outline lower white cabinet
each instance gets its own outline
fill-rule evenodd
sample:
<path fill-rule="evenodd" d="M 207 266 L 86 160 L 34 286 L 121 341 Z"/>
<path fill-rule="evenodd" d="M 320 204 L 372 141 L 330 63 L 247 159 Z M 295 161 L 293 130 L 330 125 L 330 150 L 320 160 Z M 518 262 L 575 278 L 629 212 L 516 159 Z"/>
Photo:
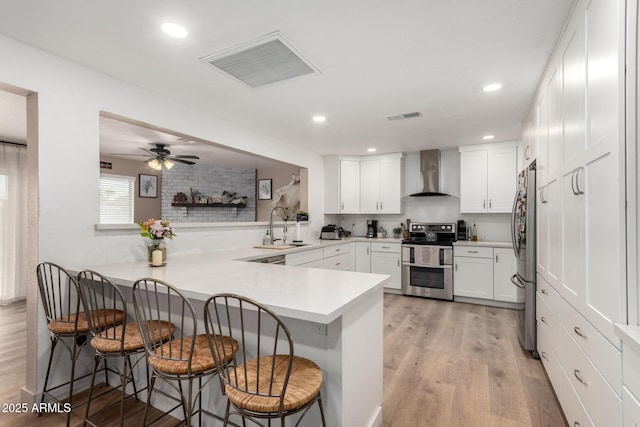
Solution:
<path fill-rule="evenodd" d="M 322 259 L 322 268 L 327 269 L 337 270 L 344 271 L 349 271 L 350 263 L 350 253 L 341 253 L 343 254 L 336 255 L 326 258 Z"/>
<path fill-rule="evenodd" d="M 493 251 L 493 247 L 459 246 L 454 247 L 454 296 L 459 296 L 483 299 L 493 299 L 494 293 L 494 272 Z"/>
<path fill-rule="evenodd" d="M 292 253 L 285 255 L 286 265 L 293 266 L 299 266 L 309 268 L 320 268 L 347 271 L 355 271 L 355 253 L 356 247 L 354 243 L 344 243 L 346 244 L 331 245 L 321 248 L 316 248 Z"/>
<path fill-rule="evenodd" d="M 400 243 L 384 242 L 377 242 L 356 242 L 355 251 L 356 256 L 355 263 L 357 272 L 361 272 L 390 275 L 392 277 L 385 284 L 385 289 L 391 289 L 400 290 L 402 281 L 401 258 L 401 247 Z"/>
<path fill-rule="evenodd" d="M 518 288 L 511 282 L 511 277 L 517 272 L 517 261 L 513 249 L 509 248 L 493 248 L 494 268 L 494 300 L 501 301 L 519 303 L 524 302 L 524 293 L 517 293 Z"/>
<path fill-rule="evenodd" d="M 624 427 L 636 427 L 640 426 L 640 403 L 626 387 L 623 387 L 623 417 Z"/>
<path fill-rule="evenodd" d="M 517 293 L 518 288 L 511 282 L 511 278 L 516 272 L 517 267 L 515 256 L 511 248 L 471 245 L 455 245 L 454 250 L 454 296 L 466 297 L 513 303 L 523 302 L 523 295 Z"/>

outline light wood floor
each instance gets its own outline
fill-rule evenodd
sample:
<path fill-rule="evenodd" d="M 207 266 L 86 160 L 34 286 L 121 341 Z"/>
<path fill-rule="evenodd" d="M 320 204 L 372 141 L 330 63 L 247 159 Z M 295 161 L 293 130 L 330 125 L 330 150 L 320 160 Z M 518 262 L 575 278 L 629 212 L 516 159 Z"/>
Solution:
<path fill-rule="evenodd" d="M 515 310 L 386 294 L 384 301 L 384 380 L 383 425 L 387 427 L 424 426 L 540 426 L 558 427 L 567 425 L 541 362 L 531 357 L 530 353 L 523 351 L 517 339 Z"/>
<path fill-rule="evenodd" d="M 541 363 L 520 348 L 515 331 L 515 312 L 511 310 L 475 305 L 386 294 L 384 300 L 384 382 L 383 427 L 462 426 L 466 427 L 507 426 L 559 427 L 567 425 Z M 0 403 L 20 402 L 20 389 L 24 380 L 25 325 L 26 311 L 24 302 L 0 307 L 0 341 L 4 343 L 0 350 Z M 35 417 L 32 413 L 23 415 L 0 413 L 0 427 L 35 426 L 52 427 L 64 425 L 66 418 L 61 413 Z M 144 404 L 132 401 L 127 410 L 127 425 L 139 425 Z M 83 410 L 76 410 L 72 418 L 72 425 L 80 427 Z M 105 417 L 106 425 L 115 425 L 115 417 Z"/>

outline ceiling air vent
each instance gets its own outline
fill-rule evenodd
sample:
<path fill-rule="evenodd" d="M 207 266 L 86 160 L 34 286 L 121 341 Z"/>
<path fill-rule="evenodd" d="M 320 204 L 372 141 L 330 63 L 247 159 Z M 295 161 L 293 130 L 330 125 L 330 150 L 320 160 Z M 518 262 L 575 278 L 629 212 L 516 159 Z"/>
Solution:
<path fill-rule="evenodd" d="M 202 57 L 200 61 L 206 62 L 253 88 L 264 86 L 305 75 L 320 72 L 312 63 L 301 55 L 284 37 L 281 33 L 277 31 L 236 47 Z"/>
<path fill-rule="evenodd" d="M 413 112 L 409 113 L 401 114 L 386 116 L 387 119 L 391 121 L 396 120 L 400 120 L 418 117 L 420 117 L 423 115 L 419 112 Z"/>

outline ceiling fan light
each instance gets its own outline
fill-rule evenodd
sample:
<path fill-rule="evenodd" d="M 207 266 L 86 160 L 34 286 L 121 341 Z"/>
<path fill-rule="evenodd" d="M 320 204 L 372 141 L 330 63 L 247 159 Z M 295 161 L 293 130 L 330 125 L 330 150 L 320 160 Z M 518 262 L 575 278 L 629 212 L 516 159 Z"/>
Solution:
<path fill-rule="evenodd" d="M 155 170 L 159 170 L 158 171 L 162 170 L 162 165 L 156 158 L 152 159 L 147 162 L 150 167 Z"/>
<path fill-rule="evenodd" d="M 165 159 L 163 162 L 164 166 L 169 170 L 174 166 L 174 162 L 169 161 L 171 160 Z"/>

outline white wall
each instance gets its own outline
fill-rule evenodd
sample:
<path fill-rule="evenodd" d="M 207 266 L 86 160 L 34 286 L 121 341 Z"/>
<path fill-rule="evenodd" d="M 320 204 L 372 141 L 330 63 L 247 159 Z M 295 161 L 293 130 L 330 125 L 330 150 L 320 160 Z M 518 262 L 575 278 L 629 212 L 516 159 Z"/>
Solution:
<path fill-rule="evenodd" d="M 137 230 L 132 228 L 118 231 L 95 231 L 94 226 L 98 221 L 99 133 L 99 111 L 105 111 L 245 151 L 308 168 L 309 186 L 317 190 L 310 194 L 308 208 L 311 218 L 322 218 L 323 162 L 321 156 L 243 128 L 212 115 L 166 98 L 0 35 L 0 51 L 5 59 L 0 67 L 0 82 L 37 93 L 38 107 L 38 171 L 31 170 L 32 177 L 38 175 L 39 217 L 36 224 L 30 224 L 31 230 L 38 230 L 38 261 L 49 260 L 63 265 L 84 266 L 135 259 L 144 259 L 143 242 Z M 189 242 L 202 243 L 197 247 L 218 248 L 229 247 L 238 235 L 243 243 L 260 242 L 264 231 L 261 227 L 244 230 L 229 228 L 177 228 L 178 236 L 170 249 L 174 254 L 196 250 Z M 40 313 L 37 345 L 39 382 L 42 383 L 48 348 L 48 337 L 43 317 Z M 28 359 L 27 370 L 32 371 L 35 367 Z M 27 389 L 34 392 L 35 384 L 27 384 Z M 32 298 L 29 304 L 40 304 Z M 29 285 L 34 286 L 35 274 Z"/>

